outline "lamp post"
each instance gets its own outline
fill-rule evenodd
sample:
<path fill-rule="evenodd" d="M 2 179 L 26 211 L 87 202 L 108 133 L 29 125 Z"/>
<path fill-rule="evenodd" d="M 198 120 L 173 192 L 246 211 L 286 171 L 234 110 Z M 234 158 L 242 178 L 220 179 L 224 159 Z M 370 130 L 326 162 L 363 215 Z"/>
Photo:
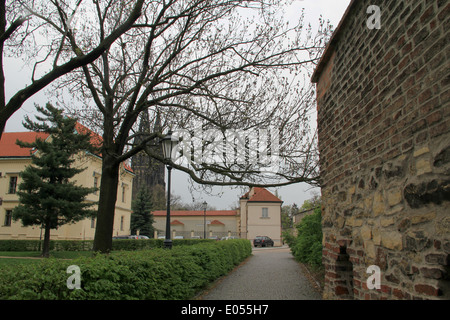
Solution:
<path fill-rule="evenodd" d="M 206 215 L 207 203 L 205 200 L 202 204 L 202 206 L 204 210 L 204 239 L 206 239 Z"/>
<path fill-rule="evenodd" d="M 178 140 L 172 136 L 172 132 L 170 130 L 167 135 L 162 139 L 162 143 L 163 153 L 164 158 L 168 172 L 168 183 L 167 204 L 166 227 L 166 233 L 164 243 L 164 248 L 171 249 L 172 247 L 172 242 L 170 232 L 170 201 L 171 179 L 171 172 L 172 168 L 171 164 L 172 160 L 172 154 L 174 149 L 178 143 Z"/>

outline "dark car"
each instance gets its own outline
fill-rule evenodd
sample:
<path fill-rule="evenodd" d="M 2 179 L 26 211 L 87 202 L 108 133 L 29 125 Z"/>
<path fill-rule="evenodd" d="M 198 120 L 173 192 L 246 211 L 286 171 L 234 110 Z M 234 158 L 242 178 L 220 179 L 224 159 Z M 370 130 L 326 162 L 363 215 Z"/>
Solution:
<path fill-rule="evenodd" d="M 266 236 L 256 236 L 253 242 L 254 247 L 273 247 L 274 243 L 274 241 L 270 238 Z"/>

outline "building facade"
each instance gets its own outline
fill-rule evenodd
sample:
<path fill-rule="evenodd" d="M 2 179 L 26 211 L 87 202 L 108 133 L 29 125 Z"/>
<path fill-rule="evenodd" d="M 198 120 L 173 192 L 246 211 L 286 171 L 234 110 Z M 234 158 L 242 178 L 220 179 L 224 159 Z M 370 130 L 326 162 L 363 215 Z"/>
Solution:
<path fill-rule="evenodd" d="M 46 134 L 31 132 L 21 132 L 17 133 L 3 133 L 0 143 L 0 239 L 39 239 L 43 237 L 43 231 L 40 226 L 23 227 L 20 221 L 12 221 L 12 211 L 19 203 L 17 192 L 21 180 L 20 173 L 31 164 L 30 148 L 21 148 L 15 144 L 16 139 L 27 142 L 32 142 L 38 137 L 45 139 L 51 138 Z M 134 175 L 126 165 L 122 165 L 120 169 L 119 182 L 113 235 L 130 235 L 131 199 L 132 182 Z M 100 187 L 101 169 L 102 162 L 99 156 L 88 153 L 83 153 L 76 156 L 75 166 L 87 169 L 76 175 L 73 179 L 77 184 L 88 187 Z M 65 225 L 51 231 L 51 240 L 94 240 L 96 222 L 95 218 L 88 218 L 73 224 Z M 86 201 L 97 202 L 99 197 L 99 191 L 88 195 Z"/>
<path fill-rule="evenodd" d="M 240 198 L 240 206 L 237 210 L 197 211 L 171 211 L 171 237 L 182 236 L 186 238 L 198 237 L 203 238 L 206 230 L 206 238 L 212 238 L 234 236 L 252 241 L 257 236 L 267 236 L 273 239 L 275 246 L 281 246 L 281 209 L 282 201 L 267 190 L 263 188 L 257 188 L 255 187 Z M 162 211 L 153 211 L 152 213 L 155 219 L 155 236 L 162 237 L 165 235 L 166 222 L 166 210 Z"/>
<path fill-rule="evenodd" d="M 238 211 L 234 210 L 209 210 L 205 211 L 171 211 L 171 238 L 179 237 L 188 238 L 204 238 L 205 233 L 207 238 L 220 238 L 232 236 L 238 237 Z M 161 237 L 165 236 L 166 220 L 166 211 L 164 210 L 152 212 L 155 220 L 153 225 L 155 229 L 155 238 Z"/>
<path fill-rule="evenodd" d="M 313 76 L 313 81 L 317 84 L 318 131 L 322 188 L 323 263 L 326 269 L 324 295 L 328 299 L 450 299 L 450 136 L 450 62 L 449 19 L 450 5 L 448 1 L 353 0 L 331 39 Z"/>
<path fill-rule="evenodd" d="M 268 236 L 273 240 L 275 246 L 282 246 L 281 231 L 281 209 L 282 201 L 267 190 L 263 188 L 254 187 L 248 192 L 240 198 L 240 214 L 239 218 L 240 222 L 240 230 L 241 237 L 252 241 L 257 236 Z"/>

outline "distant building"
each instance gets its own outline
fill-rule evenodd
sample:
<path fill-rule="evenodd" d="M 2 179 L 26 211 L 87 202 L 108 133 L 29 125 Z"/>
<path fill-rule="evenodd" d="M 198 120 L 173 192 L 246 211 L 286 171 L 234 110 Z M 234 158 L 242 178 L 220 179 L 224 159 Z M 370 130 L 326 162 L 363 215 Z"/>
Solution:
<path fill-rule="evenodd" d="M 3 133 L 0 142 L 0 239 L 41 239 L 41 230 L 40 226 L 23 227 L 20 221 L 12 221 L 12 211 L 19 203 L 17 192 L 21 179 L 20 174 L 27 166 L 31 165 L 31 155 L 34 151 L 29 148 L 21 148 L 16 144 L 16 140 L 32 142 L 37 138 L 46 139 L 52 139 L 48 134 L 32 132 L 18 132 L 14 133 Z M 113 235 L 130 235 L 131 200 L 131 190 L 133 175 L 130 167 L 123 163 L 120 168 L 119 182 L 114 224 Z M 102 162 L 100 156 L 85 152 L 79 154 L 76 158 L 75 167 L 88 168 L 75 176 L 73 180 L 80 185 L 88 187 L 100 187 Z M 51 239 L 56 240 L 89 240 L 94 238 L 96 222 L 95 218 L 88 218 L 73 224 L 68 224 L 51 230 Z M 99 192 L 88 195 L 87 201 L 96 202 L 99 197 Z M 83 126 L 77 123 L 77 130 L 89 130 Z M 94 135 L 95 142 L 102 141 L 100 136 Z"/>
<path fill-rule="evenodd" d="M 135 175 L 132 188 L 132 197 L 134 199 L 141 188 L 146 188 L 151 194 L 154 187 L 159 186 L 161 190 L 165 190 L 165 174 L 164 164 L 150 157 L 145 151 L 142 151 L 132 157 L 131 167 Z M 149 134 L 159 130 L 161 126 L 159 113 L 157 114 L 153 124 L 150 120 L 148 111 L 142 113 L 140 121 L 138 133 L 141 134 Z M 153 148 L 157 153 L 162 153 L 162 149 L 159 144 L 155 144 L 149 148 Z M 140 143 L 145 137 L 138 135 L 133 142 L 136 144 Z"/>
<path fill-rule="evenodd" d="M 198 237 L 203 238 L 205 229 L 206 234 L 206 238 L 215 237 L 239 236 L 238 231 L 238 211 L 234 210 L 214 210 L 216 211 L 207 210 L 205 216 L 205 211 L 171 211 L 171 238 L 173 239 L 177 236 L 181 236 L 184 238 L 194 238 Z M 155 238 L 165 236 L 166 222 L 166 210 L 152 212 L 155 220 L 154 226 L 155 230 Z"/>
<path fill-rule="evenodd" d="M 199 237 L 203 238 L 205 228 L 206 230 L 206 237 L 220 237 L 235 236 L 253 241 L 256 236 L 267 236 L 273 239 L 276 247 L 281 245 L 281 209 L 282 201 L 267 190 L 263 188 L 254 187 L 248 192 L 240 198 L 240 208 L 236 210 L 231 210 L 183 211 L 171 211 L 171 237 L 180 236 L 187 238 Z M 166 221 L 166 210 L 151 212 L 154 216 L 155 220 L 154 224 L 156 237 L 165 235 Z"/>
<path fill-rule="evenodd" d="M 255 187 L 250 189 L 250 191 L 240 198 L 240 230 L 241 238 L 249 239 L 252 241 L 257 236 L 269 236 L 274 242 L 274 246 L 281 246 L 281 209 L 282 201 L 277 197 L 264 188 Z"/>

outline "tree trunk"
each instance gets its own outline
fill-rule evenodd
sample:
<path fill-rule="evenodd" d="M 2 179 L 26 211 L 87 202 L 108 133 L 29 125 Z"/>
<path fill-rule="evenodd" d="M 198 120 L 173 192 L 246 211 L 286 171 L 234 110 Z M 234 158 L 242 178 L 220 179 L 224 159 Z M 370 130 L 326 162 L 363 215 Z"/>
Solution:
<path fill-rule="evenodd" d="M 102 173 L 100 189 L 100 194 L 97 217 L 97 226 L 96 226 L 93 250 L 103 253 L 110 253 L 112 246 L 113 228 L 114 222 L 115 206 L 117 198 L 117 191 L 119 176 L 119 164 L 117 164 L 114 158 L 104 153 L 102 160 Z"/>
<path fill-rule="evenodd" d="M 42 253 L 42 257 L 47 258 L 49 258 L 50 240 L 50 219 L 47 219 L 44 229 L 45 230 L 44 235 L 43 249 Z"/>

